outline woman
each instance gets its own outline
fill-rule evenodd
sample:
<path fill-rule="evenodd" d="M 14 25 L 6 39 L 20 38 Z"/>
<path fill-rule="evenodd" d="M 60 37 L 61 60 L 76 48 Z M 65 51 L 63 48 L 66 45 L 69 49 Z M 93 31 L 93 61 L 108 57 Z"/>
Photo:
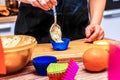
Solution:
<path fill-rule="evenodd" d="M 15 30 L 15 34 L 21 34 L 34 36 L 37 39 L 38 43 L 50 42 L 50 37 L 49 30 L 54 21 L 53 12 L 52 10 L 53 6 L 56 6 L 57 12 L 57 22 L 61 27 L 62 33 L 62 37 L 66 37 L 71 39 L 72 40 L 78 39 L 85 38 L 85 42 L 93 42 L 91 41 L 102 39 L 104 36 L 104 31 L 102 27 L 100 25 L 102 19 L 103 13 L 105 6 L 106 0 L 89 0 L 87 3 L 87 0 L 49 0 L 21 0 L 21 4 L 20 4 L 18 17 L 16 23 Z M 88 10 L 90 13 L 90 19 L 89 21 Z"/>

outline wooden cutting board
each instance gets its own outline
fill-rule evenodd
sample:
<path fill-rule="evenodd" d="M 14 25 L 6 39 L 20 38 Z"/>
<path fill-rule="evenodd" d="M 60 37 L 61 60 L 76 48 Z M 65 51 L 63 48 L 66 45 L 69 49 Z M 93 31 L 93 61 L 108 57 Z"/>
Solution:
<path fill-rule="evenodd" d="M 71 58 L 73 58 L 77 61 L 81 61 L 82 56 L 84 52 L 85 51 L 89 48 L 94 47 L 103 47 L 101 46 L 95 45 L 91 43 L 84 43 L 84 41 L 82 40 L 78 40 L 74 41 L 71 41 L 67 50 L 61 51 L 57 51 L 53 50 L 51 43 L 43 44 L 37 44 L 37 47 L 36 45 L 33 51 L 32 58 L 33 60 L 34 57 L 48 55 L 52 56 L 56 56 L 59 62 L 62 62 L 67 61 Z"/>

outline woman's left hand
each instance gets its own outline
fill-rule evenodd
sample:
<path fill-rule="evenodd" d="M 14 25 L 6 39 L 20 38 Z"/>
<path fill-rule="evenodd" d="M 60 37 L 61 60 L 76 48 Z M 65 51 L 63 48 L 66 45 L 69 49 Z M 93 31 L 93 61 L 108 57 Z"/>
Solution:
<path fill-rule="evenodd" d="M 104 32 L 103 28 L 99 25 L 93 24 L 91 24 L 87 26 L 85 32 L 86 35 L 85 42 L 92 42 L 96 40 L 99 40 L 104 38 Z"/>

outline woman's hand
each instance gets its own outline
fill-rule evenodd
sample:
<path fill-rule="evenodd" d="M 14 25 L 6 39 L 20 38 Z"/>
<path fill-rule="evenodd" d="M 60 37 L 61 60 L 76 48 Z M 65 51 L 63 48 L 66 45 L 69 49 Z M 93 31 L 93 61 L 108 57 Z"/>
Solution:
<path fill-rule="evenodd" d="M 53 8 L 53 6 L 56 6 L 57 5 L 57 1 L 55 0 L 28 0 L 32 6 L 40 8 L 44 10 L 49 10 Z"/>
<path fill-rule="evenodd" d="M 102 20 L 103 14 L 105 8 L 106 0 L 88 0 L 89 5 L 88 3 L 90 14 L 90 26 L 89 24 L 86 28 L 86 37 L 85 42 L 94 42 L 92 41 L 103 39 L 104 35 L 104 31 L 102 27 L 100 25 Z"/>
<path fill-rule="evenodd" d="M 93 24 L 92 26 L 91 24 L 87 26 L 86 29 L 86 33 L 85 31 L 86 35 L 85 42 L 92 42 L 96 40 L 99 40 L 104 38 L 104 32 L 103 28 L 99 25 L 94 24 L 96 25 Z"/>

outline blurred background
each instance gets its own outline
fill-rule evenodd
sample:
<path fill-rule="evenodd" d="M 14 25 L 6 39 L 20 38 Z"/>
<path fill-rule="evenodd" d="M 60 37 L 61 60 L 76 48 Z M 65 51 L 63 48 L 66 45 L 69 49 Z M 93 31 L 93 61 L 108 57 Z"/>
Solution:
<path fill-rule="evenodd" d="M 101 24 L 103 27 L 105 31 L 105 37 L 108 38 L 116 40 L 120 40 L 120 30 L 119 32 L 120 28 L 120 0 L 107 0 L 106 7 L 104 13 L 103 19 Z M 7 8 L 6 9 L 11 13 L 7 16 L 3 15 L 0 15 L 0 35 L 5 35 L 12 34 L 13 36 L 14 32 L 14 28 L 15 22 L 17 15 L 19 6 L 19 2 L 16 0 L 0 0 L 0 4 L 5 5 L 6 5 Z"/>

